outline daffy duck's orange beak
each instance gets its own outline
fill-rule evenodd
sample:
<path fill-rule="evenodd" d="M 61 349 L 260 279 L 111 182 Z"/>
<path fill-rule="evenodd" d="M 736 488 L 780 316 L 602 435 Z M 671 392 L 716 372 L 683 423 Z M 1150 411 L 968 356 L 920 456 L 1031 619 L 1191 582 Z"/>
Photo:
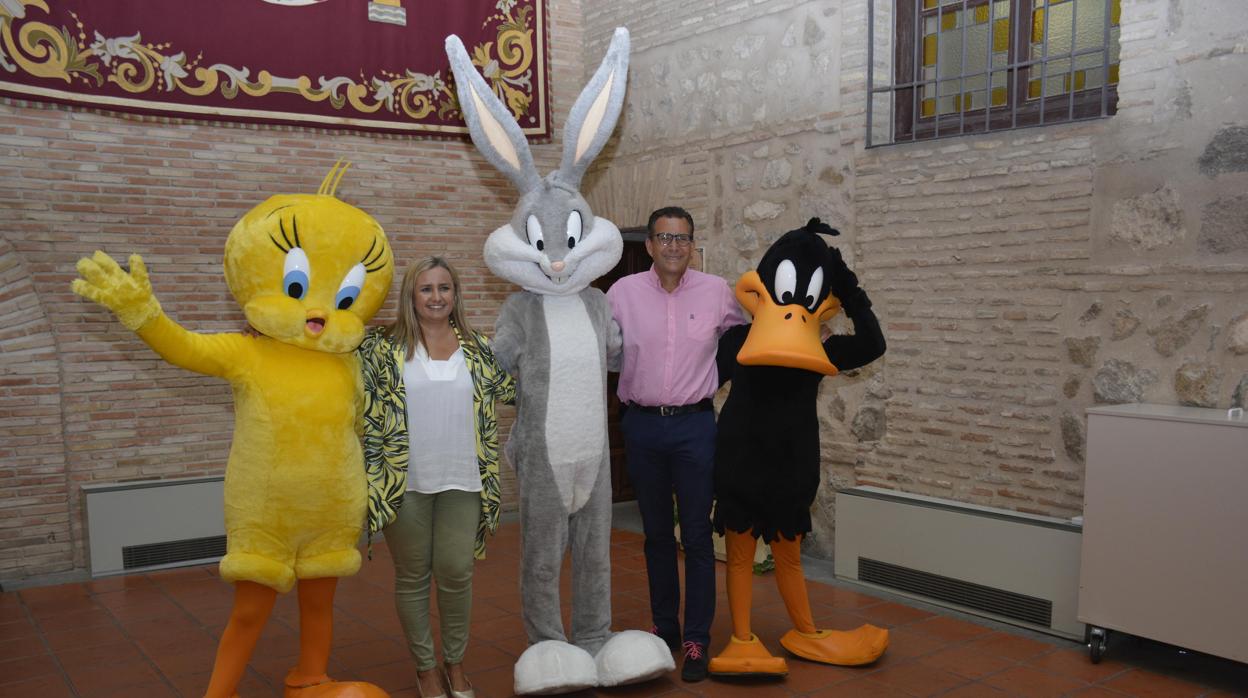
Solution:
<path fill-rule="evenodd" d="M 840 311 L 840 301 L 830 294 L 812 313 L 799 304 L 777 306 L 756 271 L 748 271 L 737 282 L 735 293 L 738 300 L 753 316 L 753 322 L 745 342 L 737 356 L 738 363 L 749 366 L 778 366 L 807 370 L 831 376 L 838 374 L 838 369 L 829 361 L 820 341 L 820 325 Z"/>

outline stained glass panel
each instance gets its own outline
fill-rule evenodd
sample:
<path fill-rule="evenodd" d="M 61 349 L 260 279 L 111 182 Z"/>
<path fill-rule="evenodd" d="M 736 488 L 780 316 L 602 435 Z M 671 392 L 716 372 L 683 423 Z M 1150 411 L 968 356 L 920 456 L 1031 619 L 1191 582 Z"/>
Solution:
<path fill-rule="evenodd" d="M 1121 0 L 867 0 L 871 15 L 893 24 L 892 41 L 871 40 L 871 65 L 880 65 L 892 73 L 893 82 L 877 88 L 867 76 L 872 99 L 868 106 L 868 148 L 877 144 L 876 137 L 891 128 L 889 142 L 922 140 L 1110 116 L 1117 113 Z M 892 122 L 875 120 L 872 107 L 886 105 Z"/>
<path fill-rule="evenodd" d="M 1028 99 L 1038 99 L 1042 93 L 1046 98 L 1069 94 L 1073 90 L 1097 89 L 1103 85 L 1105 69 L 1106 1 L 1102 0 L 1034 0 L 1031 24 L 1031 50 L 1033 58 L 1049 58 L 1042 71 L 1039 67 L 1033 69 L 1033 78 L 1028 85 Z M 1113 0 L 1110 9 L 1109 46 L 1110 84 L 1116 84 L 1119 58 L 1120 14 L 1120 0 Z M 1043 91 L 1039 74 L 1043 72 Z"/>
<path fill-rule="evenodd" d="M 995 107 L 1006 103 L 1007 73 L 995 70 L 991 75 L 991 94 L 988 90 L 989 68 L 1005 68 L 1008 64 L 1008 51 L 1010 40 L 1010 0 L 998 0 L 990 5 L 985 3 L 969 7 L 963 13 L 960 0 L 956 0 L 959 8 L 945 8 L 924 18 L 922 77 L 927 83 L 919 89 L 922 96 L 921 114 L 928 117 L 985 108 L 989 93 Z M 931 95 L 934 81 L 939 81 L 938 96 Z"/>

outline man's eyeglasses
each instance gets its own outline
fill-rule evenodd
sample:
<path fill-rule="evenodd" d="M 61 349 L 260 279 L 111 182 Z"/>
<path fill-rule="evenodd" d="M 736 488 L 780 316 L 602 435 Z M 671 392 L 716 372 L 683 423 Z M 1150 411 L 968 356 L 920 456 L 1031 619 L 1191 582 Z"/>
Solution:
<path fill-rule="evenodd" d="M 688 234 L 657 233 L 651 236 L 663 246 L 669 246 L 674 243 L 679 247 L 686 247 L 690 246 L 693 240 L 693 234 Z"/>

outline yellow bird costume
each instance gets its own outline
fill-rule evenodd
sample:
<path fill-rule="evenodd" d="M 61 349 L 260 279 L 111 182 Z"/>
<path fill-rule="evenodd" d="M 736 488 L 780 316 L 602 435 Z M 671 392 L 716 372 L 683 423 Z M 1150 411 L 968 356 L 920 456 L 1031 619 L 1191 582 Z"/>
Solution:
<path fill-rule="evenodd" d="M 260 338 L 234 333 L 206 335 L 188 331 L 167 316 L 154 296 L 143 259 L 131 255 L 129 274 L 103 251 L 80 261 L 73 291 L 108 308 L 168 363 L 230 381 L 235 401 L 235 431 L 225 475 L 225 519 L 228 552 L 220 563 L 221 578 L 237 585 L 234 613 L 223 637 L 208 695 L 231 696 L 238 679 L 226 653 L 238 654 L 242 647 L 226 647 L 254 628 L 258 612 L 262 629 L 275 593 L 288 592 L 299 579 L 301 608 L 328 595 L 331 604 L 317 613 L 330 614 L 334 578 L 355 574 L 362 560 L 356 547 L 366 518 L 367 488 L 358 430 L 362 403 L 362 379 L 355 351 L 365 336 L 365 324 L 385 301 L 393 275 L 393 254 L 381 226 L 368 214 L 332 195 L 346 168 L 335 165 L 315 195 L 276 195 L 254 208 L 237 221 L 226 242 L 224 265 L 227 284 Z M 330 690 L 347 684 L 329 684 L 320 658 L 301 655 L 299 667 L 287 678 L 288 695 L 377 695 Z M 318 622 L 325 625 L 324 648 L 313 651 L 328 657 L 328 618 L 308 619 L 301 616 L 305 637 Z"/>

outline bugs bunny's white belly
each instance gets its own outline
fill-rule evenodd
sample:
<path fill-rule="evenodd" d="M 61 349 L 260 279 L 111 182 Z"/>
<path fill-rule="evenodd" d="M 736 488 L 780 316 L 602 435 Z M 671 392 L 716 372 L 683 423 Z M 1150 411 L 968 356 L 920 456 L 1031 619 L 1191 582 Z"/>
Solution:
<path fill-rule="evenodd" d="M 597 334 L 585 305 L 578 295 L 558 296 L 547 295 L 542 297 L 550 350 L 550 378 L 548 391 L 545 432 L 549 457 L 561 498 L 569 513 L 579 510 L 587 500 L 596 480 L 606 441 L 605 402 L 602 379 L 604 369 Z"/>

